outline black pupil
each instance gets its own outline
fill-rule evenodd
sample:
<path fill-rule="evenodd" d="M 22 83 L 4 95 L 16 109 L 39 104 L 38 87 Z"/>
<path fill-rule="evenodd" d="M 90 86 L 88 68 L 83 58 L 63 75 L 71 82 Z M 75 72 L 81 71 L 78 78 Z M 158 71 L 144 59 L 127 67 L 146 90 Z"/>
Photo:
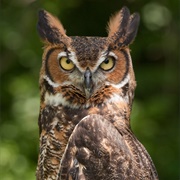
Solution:
<path fill-rule="evenodd" d="M 71 61 L 68 59 L 66 61 L 67 64 L 70 64 Z"/>
<path fill-rule="evenodd" d="M 103 62 L 106 64 L 110 63 L 109 62 L 109 59 L 107 59 Z"/>

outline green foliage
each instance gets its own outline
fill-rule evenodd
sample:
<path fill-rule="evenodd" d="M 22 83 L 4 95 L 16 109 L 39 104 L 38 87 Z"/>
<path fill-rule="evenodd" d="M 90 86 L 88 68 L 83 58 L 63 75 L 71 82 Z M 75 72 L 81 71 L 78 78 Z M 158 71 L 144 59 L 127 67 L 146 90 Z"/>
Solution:
<path fill-rule="evenodd" d="M 38 9 L 43 8 L 60 17 L 66 29 L 68 35 L 73 35 L 106 36 L 105 27 L 110 15 L 120 9 L 125 5 L 133 12 L 138 11 L 141 16 L 141 22 L 136 40 L 131 47 L 133 60 L 137 83 L 136 93 L 131 120 L 132 128 L 139 139 L 145 146 L 151 155 L 161 179 L 167 180 L 172 179 L 178 179 L 178 89 L 178 27 L 179 23 L 178 10 L 178 1 L 174 0 L 158 1 L 146 1 L 142 0 L 138 1 L 127 0 L 122 1 L 114 0 L 110 1 L 106 0 L 52 0 L 42 1 L 28 0 L 19 0 L 5 1 L 1 1 L 0 21 L 1 63 L 0 67 L 1 71 L 1 79 L 0 83 L 1 91 L 0 154 L 0 180 L 6 180 L 23 179 L 30 180 L 35 179 L 35 175 L 38 152 L 38 125 L 39 99 L 38 77 L 41 64 L 42 45 L 37 34 L 36 29 L 37 15 Z"/>

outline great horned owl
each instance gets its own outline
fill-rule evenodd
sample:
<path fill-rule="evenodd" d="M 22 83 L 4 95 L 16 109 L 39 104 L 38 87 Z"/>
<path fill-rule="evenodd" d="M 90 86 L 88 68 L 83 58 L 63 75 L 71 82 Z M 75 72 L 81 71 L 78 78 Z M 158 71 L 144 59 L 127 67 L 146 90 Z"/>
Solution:
<path fill-rule="evenodd" d="M 54 179 L 69 180 L 101 180 L 150 179 L 154 180 L 158 178 L 156 170 L 150 157 L 146 150 L 133 134 L 130 127 L 130 116 L 136 83 L 131 59 L 129 46 L 135 38 L 137 32 L 139 21 L 139 15 L 135 13 L 131 15 L 128 9 L 124 6 L 115 16 L 110 19 L 108 26 L 108 37 L 81 37 L 77 36 L 71 37 L 67 36 L 65 31 L 62 25 L 58 19 L 49 13 L 43 10 L 39 11 L 38 31 L 44 43 L 44 50 L 40 75 L 40 83 L 41 99 L 39 120 L 40 138 L 40 149 L 36 176 L 38 180 Z"/>

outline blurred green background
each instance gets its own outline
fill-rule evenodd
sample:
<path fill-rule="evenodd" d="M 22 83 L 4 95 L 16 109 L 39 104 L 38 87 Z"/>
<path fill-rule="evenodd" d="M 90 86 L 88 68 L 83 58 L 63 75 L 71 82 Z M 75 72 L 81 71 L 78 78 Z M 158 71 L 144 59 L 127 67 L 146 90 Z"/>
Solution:
<path fill-rule="evenodd" d="M 14 0 L 8 1 L 2 0 L 0 4 L 0 63 L 1 81 L 0 79 L 1 97 L 0 146 L 0 180 L 18 180 L 20 179 L 31 180 L 35 179 L 35 173 L 37 161 L 38 149 L 38 135 L 39 92 L 38 81 L 41 64 L 42 46 L 36 31 L 37 13 L 39 9 L 44 8 L 59 17 L 67 30 L 67 35 L 107 36 L 106 26 L 110 16 L 124 5 L 130 9 L 131 13 L 136 11 L 140 13 L 141 21 L 137 37 L 135 41 L 131 46 L 132 57 L 138 86 L 137 86 L 131 121 L 133 131 L 149 152 L 156 166 L 160 179 L 165 180 L 175 180 L 179 179 L 179 133 L 179 103 L 178 88 L 179 84 L 178 75 L 178 61 L 179 47 L 178 40 L 180 32 L 178 28 L 180 21 L 178 0 L 141 0 L 137 1 L 133 0 L 59 0 L 48 0 L 44 1 L 28 0 Z"/>

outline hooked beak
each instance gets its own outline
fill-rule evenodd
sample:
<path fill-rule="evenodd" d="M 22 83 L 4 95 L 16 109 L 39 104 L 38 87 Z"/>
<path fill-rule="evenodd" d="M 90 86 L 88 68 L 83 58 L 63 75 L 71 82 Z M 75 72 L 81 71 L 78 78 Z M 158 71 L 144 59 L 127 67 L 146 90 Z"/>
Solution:
<path fill-rule="evenodd" d="M 84 74 L 84 84 L 86 97 L 89 98 L 92 92 L 93 83 L 92 82 L 92 74 L 89 68 L 87 68 Z"/>

